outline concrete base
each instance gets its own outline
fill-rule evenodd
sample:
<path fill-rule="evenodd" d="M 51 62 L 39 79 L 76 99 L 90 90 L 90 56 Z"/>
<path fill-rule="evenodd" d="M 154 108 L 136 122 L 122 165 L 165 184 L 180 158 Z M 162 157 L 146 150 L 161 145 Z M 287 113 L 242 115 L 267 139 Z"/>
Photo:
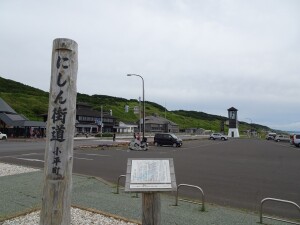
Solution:
<path fill-rule="evenodd" d="M 229 128 L 228 133 L 228 137 L 237 138 L 241 137 L 239 135 L 239 133 L 238 128 Z"/>

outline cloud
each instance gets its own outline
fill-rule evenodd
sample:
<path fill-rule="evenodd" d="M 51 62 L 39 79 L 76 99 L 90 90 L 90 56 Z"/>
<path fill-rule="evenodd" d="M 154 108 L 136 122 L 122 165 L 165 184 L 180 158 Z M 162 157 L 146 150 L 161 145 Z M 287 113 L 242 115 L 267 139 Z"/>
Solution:
<path fill-rule="evenodd" d="M 140 79 L 126 76 L 127 73 L 141 74 L 145 79 L 146 99 L 161 104 L 166 102 L 170 109 L 187 109 L 222 114 L 232 105 L 241 109 L 241 114 L 254 119 L 258 123 L 274 124 L 272 120 L 280 122 L 287 116 L 299 111 L 298 85 L 300 61 L 300 46 L 299 42 L 300 26 L 300 1 L 289 0 L 285 1 L 275 0 L 234 1 L 226 0 L 205 1 L 187 0 L 145 1 L 122 0 L 112 1 L 60 1 L 56 0 L 42 3 L 35 0 L 21 1 L 6 1 L 0 3 L 1 34 L 0 41 L 5 44 L 1 47 L 0 58 L 1 76 L 11 79 L 48 91 L 50 78 L 52 43 L 55 38 L 64 37 L 75 40 L 79 46 L 78 92 L 89 94 L 103 94 L 128 98 L 136 98 L 142 94 Z M 283 114 L 276 113 L 282 104 L 286 107 Z M 299 121 L 295 115 L 292 122 L 285 121 L 289 124 Z"/>

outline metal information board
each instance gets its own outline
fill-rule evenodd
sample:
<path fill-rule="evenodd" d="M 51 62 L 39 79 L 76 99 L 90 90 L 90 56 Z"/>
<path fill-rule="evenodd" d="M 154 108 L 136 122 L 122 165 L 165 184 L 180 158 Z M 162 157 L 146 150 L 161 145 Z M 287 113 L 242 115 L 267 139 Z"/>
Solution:
<path fill-rule="evenodd" d="M 174 168 L 173 159 L 167 158 L 165 159 L 128 159 L 127 168 L 126 178 L 125 191 L 131 192 L 142 192 L 163 191 L 171 191 L 176 190 L 176 182 Z"/>

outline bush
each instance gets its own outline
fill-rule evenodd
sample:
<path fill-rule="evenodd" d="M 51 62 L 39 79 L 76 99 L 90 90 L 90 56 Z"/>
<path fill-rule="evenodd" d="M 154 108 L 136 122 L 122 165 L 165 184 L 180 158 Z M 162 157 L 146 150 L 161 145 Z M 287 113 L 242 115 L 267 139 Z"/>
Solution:
<path fill-rule="evenodd" d="M 103 132 L 102 137 L 113 137 L 113 133 L 104 133 Z M 99 133 L 94 136 L 96 137 L 101 137 L 101 134 Z"/>

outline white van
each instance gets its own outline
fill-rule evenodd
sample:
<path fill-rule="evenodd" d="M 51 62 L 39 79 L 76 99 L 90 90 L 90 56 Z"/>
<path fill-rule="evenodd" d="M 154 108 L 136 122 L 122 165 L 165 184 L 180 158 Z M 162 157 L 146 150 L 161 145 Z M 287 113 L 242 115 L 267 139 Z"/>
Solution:
<path fill-rule="evenodd" d="M 300 134 L 295 134 L 297 135 L 294 135 L 293 141 L 295 146 L 300 147 Z"/>
<path fill-rule="evenodd" d="M 266 139 L 269 140 L 274 140 L 274 139 L 277 134 L 275 133 L 269 133 L 266 135 Z"/>
<path fill-rule="evenodd" d="M 7 135 L 3 133 L 0 132 L 0 140 L 7 140 Z"/>

